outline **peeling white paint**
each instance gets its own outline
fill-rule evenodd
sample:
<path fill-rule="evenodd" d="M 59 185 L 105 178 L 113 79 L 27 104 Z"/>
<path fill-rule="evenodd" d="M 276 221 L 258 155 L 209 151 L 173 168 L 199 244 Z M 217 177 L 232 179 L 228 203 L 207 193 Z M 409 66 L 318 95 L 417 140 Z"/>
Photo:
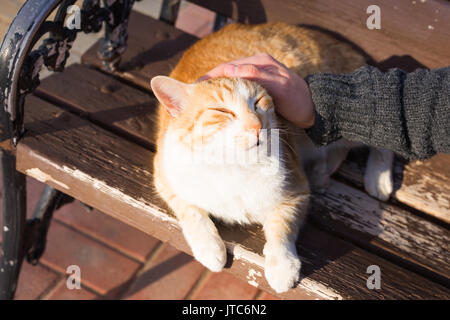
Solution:
<path fill-rule="evenodd" d="M 175 225 L 178 225 L 176 218 L 162 212 L 155 206 L 147 203 L 142 199 L 136 199 L 126 194 L 120 190 L 109 185 L 105 182 L 97 179 L 77 169 L 73 169 L 64 165 L 61 166 L 38 154 L 32 151 L 31 150 L 32 156 L 62 172 L 63 172 L 87 184 L 92 185 L 99 191 L 128 204 L 143 211 L 147 212 L 165 222 L 168 222 Z"/>
<path fill-rule="evenodd" d="M 227 249 L 233 256 L 235 261 L 236 260 L 245 260 L 248 262 L 260 267 L 260 268 L 264 268 L 264 257 L 257 254 L 249 251 L 245 249 L 239 245 L 235 244 L 230 244 Z"/>
<path fill-rule="evenodd" d="M 307 278 L 303 278 L 300 283 L 299 286 L 304 288 L 306 290 L 311 291 L 323 298 L 325 299 L 334 300 L 343 300 L 343 297 L 335 291 L 327 286 L 321 283 Z"/>
<path fill-rule="evenodd" d="M 52 182 L 57 185 L 65 189 L 70 189 L 67 185 L 54 179 L 53 177 L 42 171 L 38 168 L 31 168 L 33 169 L 28 169 L 26 170 L 26 174 L 34 178 L 43 183 Z"/>
<path fill-rule="evenodd" d="M 307 278 L 303 278 L 297 286 L 307 291 L 307 294 L 312 293 L 321 297 L 324 299 L 333 300 L 343 300 L 343 297 L 337 292 L 332 289 L 321 283 Z M 234 260 L 244 260 L 248 263 L 252 264 L 264 269 L 264 257 L 258 254 L 251 252 L 248 250 L 237 244 L 228 244 L 227 249 L 229 252 L 233 254 Z"/>
<path fill-rule="evenodd" d="M 319 201 L 326 207 L 331 209 L 327 213 L 332 220 L 346 225 L 350 229 L 365 233 L 384 241 L 399 249 L 404 253 L 414 255 L 420 254 L 433 259 L 440 257 L 445 257 L 450 239 L 446 234 L 442 234 L 440 227 L 432 223 L 409 214 L 401 210 L 390 208 L 390 206 L 385 206 L 381 208 L 378 201 L 359 191 L 354 190 L 350 187 L 336 181 L 332 181 L 327 192 L 327 197 L 321 197 Z M 421 231 L 412 231 L 408 229 L 412 225 L 420 225 Z M 351 203 L 342 201 L 346 198 L 354 199 Z M 440 233 L 440 240 L 432 236 Z M 346 204 L 343 210 L 343 204 Z M 345 211 L 345 215 L 341 214 Z"/>
<path fill-rule="evenodd" d="M 256 277 L 260 277 L 262 276 L 261 272 L 255 270 L 251 268 L 248 271 L 247 279 L 249 284 L 255 287 L 258 287 L 259 285 L 257 281 L 256 282 Z"/>
<path fill-rule="evenodd" d="M 110 186 L 105 182 L 92 177 L 89 175 L 77 169 L 74 169 L 64 166 L 61 169 L 68 174 L 76 178 L 81 181 L 88 183 L 94 186 L 94 188 L 113 197 L 134 207 L 147 212 L 151 213 L 156 216 L 163 221 L 178 224 L 176 219 L 166 214 L 159 211 L 157 207 L 148 204 L 142 199 L 136 199 L 124 193 L 120 190 Z"/>
<path fill-rule="evenodd" d="M 257 288 L 259 285 L 255 280 L 249 280 L 248 283 L 249 284 Z"/>

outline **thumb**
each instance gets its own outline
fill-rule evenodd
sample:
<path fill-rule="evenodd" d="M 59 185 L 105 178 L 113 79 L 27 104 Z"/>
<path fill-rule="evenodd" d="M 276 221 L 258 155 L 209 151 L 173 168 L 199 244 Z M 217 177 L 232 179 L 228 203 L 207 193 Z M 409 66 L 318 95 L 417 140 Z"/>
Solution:
<path fill-rule="evenodd" d="M 225 68 L 231 64 L 226 63 L 218 66 L 208 72 L 199 78 L 198 78 L 196 82 L 207 80 L 213 78 L 220 77 L 224 77 L 228 76 L 225 73 Z"/>
<path fill-rule="evenodd" d="M 243 64 L 239 65 L 235 65 L 232 67 L 226 67 L 226 72 L 229 73 L 225 76 L 232 77 L 237 77 L 246 79 L 254 81 L 261 85 L 270 92 L 274 89 L 274 83 L 278 76 L 267 71 L 260 67 L 256 66 L 252 64 Z"/>
<path fill-rule="evenodd" d="M 258 67 L 252 64 L 240 64 L 238 65 L 230 63 L 226 63 L 218 66 L 207 73 L 198 79 L 197 81 L 207 80 L 207 79 L 219 77 L 238 77 L 251 79 L 252 78 L 260 78 L 261 72 Z"/>
<path fill-rule="evenodd" d="M 224 74 L 228 77 L 237 77 L 251 79 L 257 79 L 262 77 L 263 70 L 260 70 L 256 65 L 250 64 L 245 64 L 235 65 L 229 64 L 224 67 Z"/>
<path fill-rule="evenodd" d="M 269 81 L 270 83 L 271 75 L 263 69 L 253 64 L 237 64 L 227 63 L 218 66 L 201 77 L 196 82 L 206 80 L 211 78 L 222 77 L 236 77 L 243 78 L 256 81 L 263 85 Z"/>

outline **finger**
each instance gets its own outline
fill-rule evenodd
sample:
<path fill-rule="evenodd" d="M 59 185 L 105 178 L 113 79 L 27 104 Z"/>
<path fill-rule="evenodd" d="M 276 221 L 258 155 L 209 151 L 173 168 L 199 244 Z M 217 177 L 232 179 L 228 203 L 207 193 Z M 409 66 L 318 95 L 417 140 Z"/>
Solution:
<path fill-rule="evenodd" d="M 233 65 L 235 64 L 223 64 L 207 73 L 207 74 L 198 79 L 198 81 L 206 80 L 211 78 L 218 77 L 237 77 L 246 79 L 254 81 L 261 85 L 269 91 L 278 91 L 279 83 L 284 78 L 280 74 L 266 71 L 264 68 L 249 64 Z"/>
<path fill-rule="evenodd" d="M 227 66 L 224 69 L 224 73 L 229 77 L 237 77 L 249 79 L 253 79 L 258 78 L 262 76 L 262 73 L 266 73 L 263 70 L 256 65 L 252 64 L 241 64 L 237 65 L 233 65 Z"/>
<path fill-rule="evenodd" d="M 198 78 L 197 82 L 200 81 L 207 80 L 212 78 L 221 77 L 225 76 L 224 69 L 227 64 L 222 64 L 209 71 L 204 75 L 199 78 Z"/>
<path fill-rule="evenodd" d="M 282 65 L 280 63 L 267 53 L 260 53 L 253 56 L 237 59 L 227 63 L 222 64 L 211 70 L 197 80 L 197 81 L 201 81 L 206 80 L 212 78 L 224 76 L 231 77 L 233 73 L 231 72 L 226 73 L 225 69 L 231 69 L 230 65 L 254 65 L 260 67 L 266 67 L 272 65 Z"/>
<path fill-rule="evenodd" d="M 272 56 L 267 53 L 261 53 L 248 57 L 242 58 L 229 62 L 232 64 L 238 65 L 243 64 L 251 64 L 255 65 L 260 66 L 275 64 L 278 62 L 272 57 Z"/>
<path fill-rule="evenodd" d="M 240 65 L 241 61 L 234 61 L 232 63 L 228 63 L 220 65 L 199 78 L 200 81 L 218 77 L 233 77 L 252 78 L 256 78 L 260 75 L 259 67 L 255 65 L 251 64 L 241 64 Z M 235 64 L 237 62 L 240 64 Z"/>
<path fill-rule="evenodd" d="M 280 85 L 285 78 L 278 74 L 266 71 L 265 69 L 258 67 L 254 65 L 239 65 L 235 67 L 233 75 L 230 76 L 242 78 L 254 81 L 261 85 L 271 93 L 274 93 L 280 91 Z"/>

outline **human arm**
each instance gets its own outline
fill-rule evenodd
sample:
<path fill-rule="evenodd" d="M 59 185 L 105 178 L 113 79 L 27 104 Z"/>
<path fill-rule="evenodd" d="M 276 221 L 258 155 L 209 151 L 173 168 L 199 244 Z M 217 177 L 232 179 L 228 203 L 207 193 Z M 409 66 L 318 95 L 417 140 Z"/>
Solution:
<path fill-rule="evenodd" d="M 365 66 L 351 73 L 339 75 L 329 74 L 319 74 L 308 76 L 306 80 L 309 86 L 315 106 L 315 121 L 313 126 L 307 130 L 308 135 L 317 144 L 324 145 L 343 137 L 349 140 L 362 142 L 369 145 L 393 150 L 408 159 L 423 159 L 428 158 L 437 153 L 450 153 L 450 67 L 432 70 L 420 69 L 411 73 L 406 73 L 399 69 L 392 69 L 387 72 L 382 72 L 375 67 Z"/>
<path fill-rule="evenodd" d="M 364 143 L 373 146 L 390 149 L 409 159 L 425 159 L 437 153 L 450 153 L 450 67 L 433 70 L 418 70 L 410 74 L 396 68 L 384 73 L 372 66 L 365 66 L 351 73 L 338 75 L 325 73 L 311 75 L 303 79 L 267 54 L 260 54 L 255 56 L 236 60 L 218 67 L 209 72 L 202 79 L 221 76 L 246 78 L 258 82 L 266 88 L 274 100 L 277 112 L 298 126 L 304 128 L 311 139 L 318 145 L 325 145 L 341 138 Z"/>

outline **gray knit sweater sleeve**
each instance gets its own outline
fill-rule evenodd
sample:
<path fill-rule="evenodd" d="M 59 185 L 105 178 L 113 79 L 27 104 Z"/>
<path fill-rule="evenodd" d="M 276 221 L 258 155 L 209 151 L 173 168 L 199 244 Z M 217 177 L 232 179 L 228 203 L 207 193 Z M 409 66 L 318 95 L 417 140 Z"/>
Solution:
<path fill-rule="evenodd" d="M 437 153 L 450 153 L 450 67 L 432 70 L 421 69 L 411 73 L 406 73 L 399 69 L 393 69 L 384 73 L 371 66 L 364 66 L 352 73 L 339 75 L 327 74 L 317 74 L 308 76 L 306 80 L 311 91 L 316 113 L 315 123 L 312 128 L 306 130 L 311 139 L 318 145 L 324 145 L 343 137 L 349 140 L 361 142 L 369 145 L 393 150 L 408 159 L 422 159 L 430 157 Z"/>

